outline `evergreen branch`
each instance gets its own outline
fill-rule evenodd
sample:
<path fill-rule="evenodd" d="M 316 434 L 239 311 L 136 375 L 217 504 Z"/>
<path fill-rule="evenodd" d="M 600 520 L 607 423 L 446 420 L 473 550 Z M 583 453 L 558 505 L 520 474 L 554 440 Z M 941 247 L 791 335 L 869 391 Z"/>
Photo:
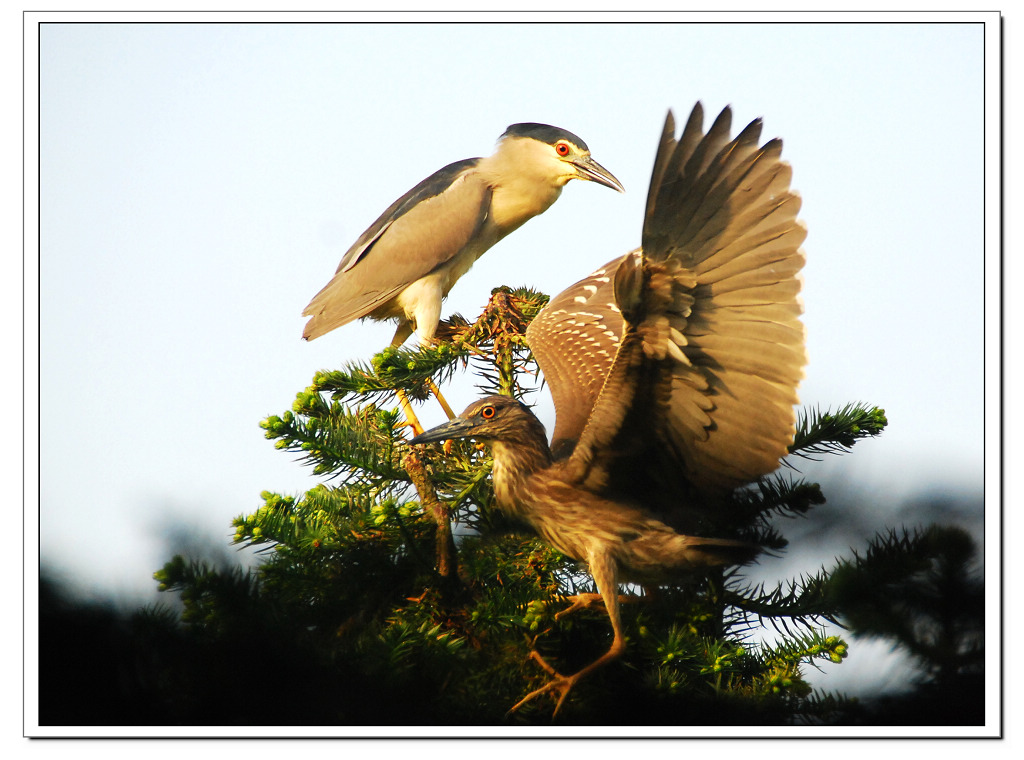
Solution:
<path fill-rule="evenodd" d="M 443 578 L 456 578 L 456 565 L 455 546 L 448 513 L 438 500 L 436 492 L 428 477 L 421 459 L 415 450 L 410 450 L 402 461 L 415 487 L 424 508 L 434 519 L 436 526 L 435 550 L 437 572 Z"/>
<path fill-rule="evenodd" d="M 853 559 L 842 561 L 829 578 L 830 592 L 843 619 L 860 635 L 890 639 L 916 657 L 939 679 L 949 679 L 983 667 L 984 631 L 984 583 L 975 575 L 976 547 L 972 538 L 960 528 L 934 525 L 914 532 L 890 530 L 873 538 L 863 554 L 853 551 Z"/>
<path fill-rule="evenodd" d="M 801 675 L 800 666 L 806 663 L 818 668 L 818 660 L 839 664 L 848 656 L 849 647 L 843 639 L 820 630 L 809 630 L 790 635 L 787 639 L 775 644 L 762 642 L 758 650 L 751 651 L 748 656 L 756 662 L 754 666 L 756 687 L 768 694 L 797 698 L 791 708 L 805 718 L 821 718 L 834 712 L 837 707 L 835 702 L 807 701 L 812 695 L 812 690 Z"/>
<path fill-rule="evenodd" d="M 251 515 L 238 517 L 232 522 L 235 529 L 234 542 L 250 545 L 266 544 L 306 551 L 331 551 L 339 549 L 349 537 L 377 528 L 392 516 L 409 515 L 420 506 L 415 502 L 401 502 L 378 491 L 343 487 L 336 488 L 319 484 L 298 499 L 265 491 L 261 495 L 265 503 Z"/>
<path fill-rule="evenodd" d="M 736 539 L 761 547 L 763 556 L 776 556 L 789 545 L 788 541 L 778 529 L 765 520 L 756 524 L 742 528 L 736 532 Z"/>
<path fill-rule="evenodd" d="M 491 458 L 472 448 L 473 454 L 464 457 L 453 448 L 454 456 L 446 457 L 447 461 L 443 464 L 431 466 L 429 479 L 439 498 L 447 504 L 446 510 L 457 523 L 463 524 L 473 529 L 479 529 L 486 508 L 491 502 L 492 494 L 490 477 L 491 469 Z M 429 448 L 424 454 L 429 460 L 434 456 Z M 488 516 L 493 514 L 490 510 L 486 510 Z"/>
<path fill-rule="evenodd" d="M 455 315 L 439 325 L 437 337 L 442 340 L 447 340 L 459 346 L 478 347 L 488 343 L 499 329 L 512 336 L 523 336 L 529 324 L 549 301 L 549 296 L 527 287 L 512 288 L 507 286 L 501 286 L 493 289 L 487 305 L 478 319 L 471 324 L 460 315 Z M 479 353 L 487 353 L 480 348 Z"/>
<path fill-rule="evenodd" d="M 883 409 L 858 403 L 846 405 L 834 413 L 828 411 L 801 409 L 798 416 L 797 431 L 793 443 L 789 448 L 790 453 L 810 459 L 815 459 L 814 455 L 826 453 L 844 453 L 850 450 L 858 440 L 879 435 L 888 423 Z"/>
<path fill-rule="evenodd" d="M 819 484 L 807 482 L 803 479 L 795 480 L 781 473 L 777 473 L 772 476 L 763 477 L 750 486 L 736 491 L 733 495 L 736 516 L 745 522 L 758 517 L 765 519 L 773 513 L 787 518 L 806 514 L 812 507 L 826 503 Z"/>
<path fill-rule="evenodd" d="M 830 576 L 823 568 L 818 574 L 811 576 L 803 575 L 787 582 L 780 582 L 774 589 L 766 590 L 765 584 L 737 589 L 727 589 L 723 594 L 723 601 L 739 610 L 743 619 L 749 614 L 755 614 L 759 620 L 768 619 L 777 629 L 780 625 L 788 634 L 790 621 L 808 629 L 812 624 L 818 625 L 822 619 L 837 624 L 837 610 L 828 585 Z"/>
<path fill-rule="evenodd" d="M 473 324 L 461 320 L 458 324 L 450 323 L 438 335 L 444 334 L 458 347 L 470 347 L 469 352 L 477 367 L 475 374 L 485 382 L 477 386 L 482 393 L 508 395 L 521 399 L 526 392 L 518 382 L 519 375 L 527 371 L 528 365 L 533 361 L 532 354 L 525 340 L 525 332 L 530 322 L 549 300 L 547 296 L 526 288 L 514 289 L 502 286 L 493 290 L 485 310 Z"/>
<path fill-rule="evenodd" d="M 439 446 L 420 447 L 419 452 L 429 469 L 430 480 L 442 499 L 451 503 L 454 508 L 476 488 L 486 481 L 491 470 L 492 458 L 486 450 L 480 450 L 477 445 L 467 440 L 454 440 L 448 453 Z"/>
<path fill-rule="evenodd" d="M 301 508 L 297 507 L 295 498 L 265 491 L 260 494 L 265 503 L 250 516 L 239 516 L 232 522 L 235 529 L 234 542 L 254 545 L 263 543 L 284 544 L 300 535 L 305 526 L 301 514 Z"/>
<path fill-rule="evenodd" d="M 187 560 L 181 555 L 175 555 L 162 569 L 154 573 L 154 579 L 158 581 L 160 591 L 179 591 L 184 607 L 182 621 L 196 627 L 214 631 L 224 631 L 231 627 L 240 612 L 254 610 L 257 604 L 260 587 L 257 575 L 240 567 L 223 570 L 215 568 L 206 562 Z"/>
<path fill-rule="evenodd" d="M 335 401 L 328 404 L 314 386 L 298 394 L 292 411 L 265 419 L 261 424 L 268 439 L 277 439 L 276 448 L 302 453 L 305 461 L 313 464 L 314 473 L 340 477 L 343 483 L 364 482 L 377 485 L 385 481 L 410 481 L 399 461 L 399 449 L 404 443 L 395 431 L 398 414 L 372 405 L 352 410 Z"/>
<path fill-rule="evenodd" d="M 841 637 L 826 634 L 823 630 L 807 630 L 792 635 L 783 641 L 772 644 L 762 641 L 758 655 L 764 663 L 769 665 L 778 664 L 794 665 L 803 662 L 813 662 L 816 658 L 838 664 L 848 656 L 849 647 Z"/>
<path fill-rule="evenodd" d="M 488 462 L 477 467 L 476 471 L 469 473 L 469 479 L 461 484 L 461 488 L 450 497 L 449 500 L 453 509 L 458 510 L 466 500 L 470 499 L 481 486 L 488 485 L 488 479 L 491 473 L 491 464 Z M 481 503 L 485 501 L 478 494 L 475 499 L 476 503 Z M 488 487 L 488 493 L 490 493 L 489 485 Z"/>
<path fill-rule="evenodd" d="M 369 365 L 361 362 L 349 362 L 344 370 L 322 370 L 316 373 L 310 390 L 329 393 L 334 401 L 342 401 L 349 397 L 376 399 L 392 396 L 397 389 L 406 390 L 414 398 L 421 400 L 427 398 L 426 381 L 431 380 L 439 384 L 448 382 L 458 367 L 460 360 L 464 362 L 469 352 L 463 347 L 449 343 L 440 343 L 433 346 L 422 346 L 417 349 L 389 347 L 373 357 Z"/>

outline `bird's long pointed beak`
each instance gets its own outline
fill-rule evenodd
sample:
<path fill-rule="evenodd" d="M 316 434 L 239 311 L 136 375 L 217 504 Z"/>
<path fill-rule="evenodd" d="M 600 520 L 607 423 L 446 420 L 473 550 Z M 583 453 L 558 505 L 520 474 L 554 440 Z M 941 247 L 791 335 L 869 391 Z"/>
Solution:
<path fill-rule="evenodd" d="M 572 161 L 579 174 L 579 178 L 586 180 L 593 181 L 621 192 L 625 192 L 623 186 L 615 176 L 590 156 L 586 156 Z"/>
<path fill-rule="evenodd" d="M 465 418 L 458 417 L 422 433 L 409 440 L 409 444 L 419 444 L 452 439 L 470 437 L 474 426 L 473 421 Z"/>

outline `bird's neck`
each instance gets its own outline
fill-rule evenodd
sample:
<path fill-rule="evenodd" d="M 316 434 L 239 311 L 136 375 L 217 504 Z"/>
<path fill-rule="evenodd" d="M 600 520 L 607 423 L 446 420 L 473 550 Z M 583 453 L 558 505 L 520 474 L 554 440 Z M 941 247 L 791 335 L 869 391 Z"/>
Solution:
<path fill-rule="evenodd" d="M 491 213 L 495 223 L 504 235 L 516 229 L 530 219 L 546 211 L 560 195 L 562 188 L 554 185 L 527 184 L 518 179 L 509 179 L 494 187 Z"/>
<path fill-rule="evenodd" d="M 532 475 L 551 466 L 553 460 L 546 440 L 542 431 L 539 437 L 533 436 L 527 441 L 512 441 L 504 440 L 492 442 L 493 465 L 492 470 L 492 481 L 498 506 L 507 512 L 522 513 L 530 500 L 525 492 L 526 483 Z"/>
<path fill-rule="evenodd" d="M 542 160 L 541 153 L 543 145 L 531 140 L 514 140 L 505 144 L 494 155 L 481 159 L 476 170 L 493 191 L 490 212 L 491 219 L 503 236 L 517 228 L 534 216 L 542 213 L 556 201 L 568 179 L 568 175 L 560 175 L 553 173 L 550 163 Z"/>

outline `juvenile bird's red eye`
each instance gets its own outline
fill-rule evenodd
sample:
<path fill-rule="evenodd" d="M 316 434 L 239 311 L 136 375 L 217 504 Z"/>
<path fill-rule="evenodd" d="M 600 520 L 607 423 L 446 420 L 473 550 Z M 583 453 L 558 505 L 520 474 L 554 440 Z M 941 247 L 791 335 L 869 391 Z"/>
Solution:
<path fill-rule="evenodd" d="M 570 148 L 568 144 L 564 142 L 560 142 L 555 145 L 555 149 L 557 154 L 562 157 L 567 156 L 570 152 Z"/>
<path fill-rule="evenodd" d="M 495 413 L 495 408 L 492 406 L 486 406 L 480 411 L 481 416 L 485 419 L 490 419 L 494 417 Z"/>

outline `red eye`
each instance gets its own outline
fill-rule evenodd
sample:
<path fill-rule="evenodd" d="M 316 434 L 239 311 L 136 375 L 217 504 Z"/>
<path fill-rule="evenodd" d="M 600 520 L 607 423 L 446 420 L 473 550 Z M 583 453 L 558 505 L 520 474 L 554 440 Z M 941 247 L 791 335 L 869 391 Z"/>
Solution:
<path fill-rule="evenodd" d="M 568 144 L 564 142 L 558 142 L 555 146 L 556 153 L 560 156 L 564 157 L 570 154 L 570 148 Z"/>
<path fill-rule="evenodd" d="M 496 412 L 494 406 L 487 406 L 481 409 L 480 414 L 484 419 L 489 419 L 493 418 Z"/>

